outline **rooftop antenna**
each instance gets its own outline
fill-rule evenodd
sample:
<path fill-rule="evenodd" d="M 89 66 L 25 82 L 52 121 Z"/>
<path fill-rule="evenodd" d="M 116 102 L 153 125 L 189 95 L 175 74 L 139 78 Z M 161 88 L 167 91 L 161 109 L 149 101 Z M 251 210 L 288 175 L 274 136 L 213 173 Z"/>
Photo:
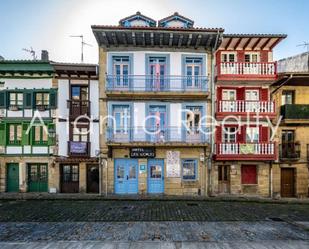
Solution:
<path fill-rule="evenodd" d="M 301 44 L 297 45 L 297 47 L 303 47 L 307 49 L 307 52 L 309 52 L 309 42 L 305 42 L 305 41 Z"/>
<path fill-rule="evenodd" d="M 92 46 L 92 45 L 85 42 L 84 41 L 84 36 L 82 35 L 72 35 L 69 37 L 80 38 L 81 38 L 81 61 L 83 64 L 84 58 L 84 52 L 83 52 L 85 44 L 87 46 L 93 47 Z"/>
<path fill-rule="evenodd" d="M 31 55 L 33 60 L 37 60 L 36 54 L 32 47 L 29 49 L 23 48 L 22 50 L 26 52 L 30 53 L 30 55 Z"/>

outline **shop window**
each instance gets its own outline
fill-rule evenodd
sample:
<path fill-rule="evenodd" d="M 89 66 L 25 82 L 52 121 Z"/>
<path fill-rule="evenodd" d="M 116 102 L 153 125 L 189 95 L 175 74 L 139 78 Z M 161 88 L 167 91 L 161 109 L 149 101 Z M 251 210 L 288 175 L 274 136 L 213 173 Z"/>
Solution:
<path fill-rule="evenodd" d="M 196 180 L 197 178 L 197 160 L 193 159 L 187 159 L 182 161 L 182 179 L 185 180 Z"/>
<path fill-rule="evenodd" d="M 244 184 L 257 184 L 257 169 L 256 165 L 242 165 L 241 168 L 241 183 Z"/>

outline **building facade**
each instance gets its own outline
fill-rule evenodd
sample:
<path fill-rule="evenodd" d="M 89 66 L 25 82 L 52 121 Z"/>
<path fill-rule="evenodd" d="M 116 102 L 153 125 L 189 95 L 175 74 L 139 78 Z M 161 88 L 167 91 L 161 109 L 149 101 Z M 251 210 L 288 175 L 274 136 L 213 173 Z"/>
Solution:
<path fill-rule="evenodd" d="M 57 102 L 57 89 L 54 84 L 53 77 L 53 69 L 49 62 L 41 61 L 0 61 L 0 126 L 0 191 L 3 192 L 47 192 L 51 179 L 55 138 L 55 124 L 54 119 L 56 114 Z"/>
<path fill-rule="evenodd" d="M 309 89 L 309 77 L 308 73 L 299 73 L 295 72 L 291 74 L 287 73 L 280 74 L 279 78 L 276 82 L 272 84 L 272 96 L 276 104 L 277 114 L 277 120 L 281 119 L 280 125 L 278 129 L 276 139 L 279 145 L 279 155 L 278 159 L 273 165 L 273 174 L 272 178 L 273 186 L 273 197 L 294 197 L 303 198 L 308 196 L 309 178 L 308 166 L 309 158 L 309 144 L 308 135 L 309 129 L 308 125 L 309 115 L 308 103 Z"/>
<path fill-rule="evenodd" d="M 100 149 L 107 166 L 103 171 L 103 188 L 105 194 L 155 194 L 178 195 L 207 195 L 207 159 L 210 155 L 209 150 L 210 139 L 204 116 L 211 113 L 211 83 L 214 59 L 213 54 L 221 40 L 222 29 L 215 29 L 193 28 L 193 21 L 176 13 L 157 22 L 139 13 L 120 20 L 119 26 L 91 26 L 99 46 L 100 90 L 100 116 L 109 118 L 104 120 L 102 128 L 105 132 L 100 136 Z"/>
<path fill-rule="evenodd" d="M 244 195 L 270 196 L 271 186 L 270 176 L 271 164 L 277 157 L 277 145 L 272 141 L 271 124 L 276 115 L 275 103 L 271 100 L 269 87 L 277 78 L 277 66 L 273 59 L 273 49 L 286 35 L 224 35 L 223 41 L 216 53 L 216 79 L 215 83 L 216 93 L 216 100 L 214 104 L 215 115 L 217 121 L 214 154 L 215 165 L 212 169 L 212 177 L 211 182 L 213 195 L 223 194 Z"/>

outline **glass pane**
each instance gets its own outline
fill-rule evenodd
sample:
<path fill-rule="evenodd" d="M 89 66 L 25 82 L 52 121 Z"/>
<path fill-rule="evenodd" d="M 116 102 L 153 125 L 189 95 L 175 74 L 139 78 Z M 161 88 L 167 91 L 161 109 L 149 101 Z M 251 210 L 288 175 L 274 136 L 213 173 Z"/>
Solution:
<path fill-rule="evenodd" d="M 17 139 L 16 137 L 17 141 L 21 141 L 22 137 L 22 125 L 17 125 L 17 129 L 16 127 L 17 131 L 16 134 L 17 132 Z"/>
<path fill-rule="evenodd" d="M 17 96 L 17 105 L 22 106 L 23 104 L 23 94 L 22 93 L 18 93 Z"/>
<path fill-rule="evenodd" d="M 36 93 L 36 105 L 42 105 L 43 103 L 42 99 L 43 101 L 43 97 L 42 93 Z"/>
<path fill-rule="evenodd" d="M 130 165 L 129 170 L 129 179 L 135 179 L 136 177 L 136 166 L 134 165 Z"/>
<path fill-rule="evenodd" d="M 162 168 L 160 165 L 154 165 L 150 167 L 150 177 L 152 178 L 156 178 L 154 179 L 158 178 L 161 178 Z"/>
<path fill-rule="evenodd" d="M 31 165 L 30 168 L 30 180 L 33 181 L 37 181 L 37 165 Z"/>
<path fill-rule="evenodd" d="M 41 134 L 41 127 L 40 126 L 36 126 L 34 130 L 35 132 L 34 131 L 35 137 L 35 141 L 39 142 L 41 139 L 40 132 Z"/>
<path fill-rule="evenodd" d="M 195 161 L 191 160 L 187 160 L 183 162 L 183 179 L 195 179 Z"/>
<path fill-rule="evenodd" d="M 73 135 L 73 141 L 75 142 L 79 142 L 80 138 L 80 136 L 78 135 Z"/>
<path fill-rule="evenodd" d="M 40 180 L 42 181 L 46 181 L 47 179 L 47 166 L 45 165 L 40 165 Z"/>
<path fill-rule="evenodd" d="M 235 62 L 235 55 L 233 54 L 229 54 L 229 62 Z"/>
<path fill-rule="evenodd" d="M 82 87 L 81 90 L 81 100 L 88 100 L 88 87 Z"/>
<path fill-rule="evenodd" d="M 124 174 L 125 176 L 124 170 L 124 166 L 117 166 L 117 179 L 124 179 Z"/>
<path fill-rule="evenodd" d="M 48 135 L 45 128 L 43 126 L 42 128 L 42 135 L 43 133 L 42 141 L 45 141 L 45 143 L 48 139 Z"/>
<path fill-rule="evenodd" d="M 72 93 L 72 100 L 79 100 L 80 98 L 80 87 L 76 86 L 74 86 L 71 88 L 72 92 L 71 95 Z"/>
<path fill-rule="evenodd" d="M 9 139 L 10 141 L 14 141 L 15 139 L 15 125 L 10 125 L 9 128 Z"/>
<path fill-rule="evenodd" d="M 49 105 L 49 93 L 44 93 L 44 97 L 43 95 L 44 99 L 44 105 L 47 105 L 45 106 Z"/>

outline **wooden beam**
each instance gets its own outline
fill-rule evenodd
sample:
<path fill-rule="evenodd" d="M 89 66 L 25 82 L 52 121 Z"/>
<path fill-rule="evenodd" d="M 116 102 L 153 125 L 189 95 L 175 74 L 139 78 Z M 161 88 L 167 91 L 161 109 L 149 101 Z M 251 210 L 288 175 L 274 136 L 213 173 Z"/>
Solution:
<path fill-rule="evenodd" d="M 277 41 L 274 42 L 272 46 L 271 44 L 270 50 L 272 50 L 282 39 L 283 38 L 278 38 Z"/>
<path fill-rule="evenodd" d="M 102 32 L 102 36 L 105 41 L 105 42 L 108 47 L 110 45 L 107 37 L 106 32 Z"/>
<path fill-rule="evenodd" d="M 255 50 L 255 48 L 260 42 L 262 38 L 258 38 L 256 42 L 253 44 L 252 49 L 253 50 Z"/>
<path fill-rule="evenodd" d="M 145 33 L 143 31 L 142 36 L 142 44 L 145 48 L 146 41 L 145 37 Z"/>
<path fill-rule="evenodd" d="M 183 38 L 183 35 L 181 34 L 178 41 L 178 47 L 181 47 Z"/>
<path fill-rule="evenodd" d="M 154 34 L 152 31 L 150 34 L 151 46 L 154 46 Z"/>
<path fill-rule="evenodd" d="M 123 40 L 126 47 L 128 44 L 126 34 L 127 33 L 122 33 Z"/>
<path fill-rule="evenodd" d="M 202 37 L 201 33 L 200 35 L 199 33 L 195 46 L 195 48 L 198 48 L 200 44 Z"/>
<path fill-rule="evenodd" d="M 232 36 L 229 41 L 227 43 L 224 49 L 227 50 L 231 44 L 233 40 Z"/>
<path fill-rule="evenodd" d="M 236 50 L 238 46 L 239 46 L 242 40 L 241 36 L 236 43 L 234 47 L 234 50 Z"/>
<path fill-rule="evenodd" d="M 188 40 L 187 42 L 187 46 L 188 48 L 191 44 L 192 38 L 192 34 L 189 34 Z"/>
<path fill-rule="evenodd" d="M 132 37 L 133 45 L 136 46 L 136 41 L 135 32 L 132 32 Z"/>
<path fill-rule="evenodd" d="M 118 46 L 118 43 L 117 38 L 115 32 L 113 32 L 112 35 L 112 39 L 115 45 Z"/>
<path fill-rule="evenodd" d="M 265 40 L 264 45 L 263 43 L 260 49 L 263 50 L 272 38 L 268 38 L 267 40 L 266 38 L 266 42 Z"/>
<path fill-rule="evenodd" d="M 162 34 L 161 32 L 159 41 L 160 43 L 159 42 L 161 48 L 162 46 L 163 48 L 163 32 Z"/>
<path fill-rule="evenodd" d="M 206 47 L 206 49 L 210 47 L 211 45 L 212 40 L 213 42 L 213 37 L 214 36 L 210 35 L 207 40 L 206 43 L 205 49 Z"/>
<path fill-rule="evenodd" d="M 169 33 L 169 46 L 172 46 L 173 42 L 173 33 Z"/>
<path fill-rule="evenodd" d="M 244 44 L 243 49 L 244 51 L 246 48 L 250 43 L 252 38 L 248 38 L 248 41 Z"/>

